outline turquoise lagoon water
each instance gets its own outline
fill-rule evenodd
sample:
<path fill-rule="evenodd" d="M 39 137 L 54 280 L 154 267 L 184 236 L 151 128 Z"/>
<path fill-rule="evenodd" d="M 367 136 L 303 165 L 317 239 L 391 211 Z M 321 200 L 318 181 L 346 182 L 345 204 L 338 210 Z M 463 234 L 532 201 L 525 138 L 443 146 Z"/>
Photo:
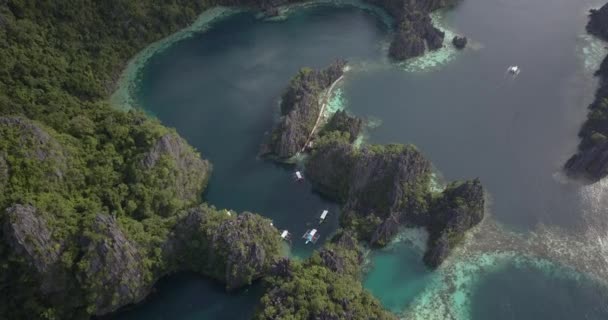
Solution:
<path fill-rule="evenodd" d="M 548 0 L 465 0 L 450 12 L 436 14 L 437 24 L 470 37 L 471 47 L 461 52 L 447 48 L 406 64 L 391 64 L 385 57 L 391 32 L 379 15 L 350 6 L 306 6 L 291 10 L 282 19 L 262 20 L 254 12 L 234 12 L 207 25 L 204 31 L 194 30 L 178 42 L 169 42 L 132 73 L 131 101 L 174 128 L 214 164 L 214 172 L 204 199 L 217 207 L 253 211 L 271 218 L 279 229 L 289 229 L 294 235 L 292 256 L 307 257 L 313 248 L 298 241 L 301 233 L 314 224 L 322 209 L 330 209 L 330 221 L 319 228 L 324 242 L 338 226 L 339 206 L 313 193 L 308 183 L 294 183 L 292 176 L 298 165 L 278 165 L 257 158 L 257 149 L 277 118 L 278 98 L 288 82 L 301 66 L 322 67 L 341 57 L 349 59 L 351 67 L 339 89 L 333 108 L 344 108 L 376 124 L 365 134 L 365 142 L 417 144 L 447 180 L 479 177 L 488 189 L 490 220 L 500 222 L 503 230 L 515 230 L 524 239 L 541 225 L 560 228 L 532 239 L 552 245 L 536 246 L 532 240 L 516 248 L 514 256 L 521 254 L 550 256 L 560 263 L 577 260 L 576 248 L 564 238 L 567 232 L 590 236 L 581 242 L 589 247 L 590 255 L 578 258 L 582 265 L 608 233 L 599 221 L 606 206 L 604 185 L 584 186 L 567 181 L 560 172 L 561 165 L 576 148 L 576 134 L 593 93 L 592 71 L 605 49 L 584 35 L 585 11 L 594 4 L 588 1 Z M 578 278 L 560 278 L 542 268 L 523 266 L 504 267 L 510 262 L 494 263 L 507 242 L 508 231 L 486 238 L 483 226 L 469 246 L 434 273 L 423 266 L 421 241 L 397 241 L 385 249 L 371 252 L 363 284 L 390 310 L 408 319 L 569 319 L 608 319 L 606 292 Z M 166 277 L 157 286 L 157 291 L 145 302 L 112 316 L 117 319 L 249 319 L 262 292 L 259 284 L 235 294 L 225 294 L 219 285 L 191 274 Z M 518 63 L 523 71 L 515 80 L 504 74 L 507 66 Z M 601 264 L 584 270 L 602 275 Z M 548 308 L 557 303 L 562 309 Z"/>

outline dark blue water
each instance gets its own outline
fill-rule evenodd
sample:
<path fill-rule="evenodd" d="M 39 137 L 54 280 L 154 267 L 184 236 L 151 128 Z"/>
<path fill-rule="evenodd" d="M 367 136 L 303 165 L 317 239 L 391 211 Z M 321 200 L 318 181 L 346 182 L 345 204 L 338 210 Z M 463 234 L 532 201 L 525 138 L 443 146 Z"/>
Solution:
<path fill-rule="evenodd" d="M 490 319 L 501 320 L 524 319 L 551 319 L 555 320 L 584 319 L 608 319 L 607 288 L 597 287 L 587 282 L 561 278 L 550 278 L 539 271 L 520 269 L 513 266 L 509 266 L 503 270 L 485 277 L 478 287 L 471 300 L 473 304 L 473 319 Z"/>
<path fill-rule="evenodd" d="M 347 58 L 355 68 L 346 78 L 343 87 L 348 109 L 358 115 L 381 120 L 381 125 L 370 132 L 371 142 L 414 143 L 428 156 L 447 179 L 480 177 L 493 199 L 490 208 L 495 219 L 524 231 L 534 229 L 538 222 L 570 228 L 581 225 L 581 200 L 578 196 L 578 186 L 561 183 L 558 178 L 561 166 L 577 145 L 576 133 L 585 115 L 585 105 L 591 98 L 588 88 L 590 75 L 582 71 L 581 57 L 577 53 L 585 22 L 585 3 L 566 0 L 466 0 L 447 16 L 446 22 L 472 39 L 473 46 L 442 67 L 425 72 L 409 73 L 385 62 L 388 29 L 376 16 L 355 8 L 314 7 L 295 11 L 287 20 L 270 22 L 256 19 L 254 13 L 239 13 L 215 24 L 209 30 L 177 43 L 153 57 L 143 70 L 136 95 L 139 104 L 167 125 L 173 127 L 215 165 L 205 200 L 217 207 L 253 211 L 271 218 L 279 229 L 288 229 L 294 236 L 293 255 L 305 257 L 314 247 L 304 245 L 300 237 L 316 220 L 323 209 L 330 209 L 330 221 L 320 227 L 321 238 L 317 246 L 329 237 L 338 225 L 339 207 L 313 193 L 308 183 L 295 183 L 292 177 L 295 167 L 277 165 L 257 158 L 258 147 L 276 119 L 279 97 L 289 80 L 301 66 L 322 67 L 341 57 Z M 605 319 L 605 313 L 586 311 L 600 308 L 605 295 L 590 299 L 588 286 L 555 279 L 539 272 L 505 269 L 484 278 L 471 298 L 473 319 L 555 319 L 562 315 L 583 319 Z M 121 319 L 240 319 L 249 317 L 261 293 L 258 286 L 238 295 L 227 295 L 212 283 L 190 274 L 164 279 L 158 286 L 158 292 L 147 302 L 120 315 Z M 409 307 L 427 287 L 433 274 L 422 265 L 418 252 L 399 244 L 394 250 L 371 253 L 372 269 L 363 284 L 390 309 L 396 312 Z M 517 79 L 508 78 L 503 71 L 511 64 L 519 64 L 523 71 Z M 571 313 L 548 310 L 549 304 L 558 304 Z M 500 307 L 504 301 L 509 301 L 509 310 Z"/>

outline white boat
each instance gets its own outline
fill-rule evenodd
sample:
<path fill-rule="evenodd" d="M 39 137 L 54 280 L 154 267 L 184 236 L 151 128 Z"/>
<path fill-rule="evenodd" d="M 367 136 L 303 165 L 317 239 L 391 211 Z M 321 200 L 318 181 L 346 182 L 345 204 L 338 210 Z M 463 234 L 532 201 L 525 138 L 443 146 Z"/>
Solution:
<path fill-rule="evenodd" d="M 515 66 L 510 66 L 507 70 L 507 72 L 513 75 L 517 75 L 519 74 L 521 70 L 518 66 L 514 65 Z"/>
<path fill-rule="evenodd" d="M 327 216 L 329 212 L 327 211 L 329 210 L 323 210 L 322 215 L 321 213 L 319 224 L 323 223 Z"/>
<path fill-rule="evenodd" d="M 312 230 L 307 230 L 305 234 L 301 237 L 306 240 L 305 244 L 311 243 L 315 244 L 319 237 L 319 235 L 316 229 L 310 229 Z"/>
<path fill-rule="evenodd" d="M 300 171 L 296 171 L 295 173 L 295 177 L 297 181 L 299 181 L 303 180 L 303 176 L 301 172 Z"/>
<path fill-rule="evenodd" d="M 283 230 L 281 234 L 281 238 L 284 240 L 289 241 L 291 238 L 291 234 L 287 231 L 289 230 Z"/>

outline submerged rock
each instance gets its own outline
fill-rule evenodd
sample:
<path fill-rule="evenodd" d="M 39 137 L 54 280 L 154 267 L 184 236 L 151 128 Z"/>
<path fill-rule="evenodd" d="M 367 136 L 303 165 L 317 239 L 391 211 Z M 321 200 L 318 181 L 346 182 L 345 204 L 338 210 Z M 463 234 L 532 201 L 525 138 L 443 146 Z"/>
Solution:
<path fill-rule="evenodd" d="M 296 76 L 291 80 L 286 92 L 282 95 L 281 108 L 281 119 L 272 131 L 270 141 L 262 146 L 260 153 L 267 156 L 273 156 L 282 161 L 291 158 L 304 148 L 317 122 L 323 107 L 327 102 L 326 92 L 343 74 L 346 64 L 345 60 L 339 60 L 322 70 L 314 70 L 307 68 L 302 68 Z"/>
<path fill-rule="evenodd" d="M 455 48 L 460 49 L 464 49 L 466 46 L 468 42 L 468 39 L 465 37 L 454 36 L 452 42 Z"/>

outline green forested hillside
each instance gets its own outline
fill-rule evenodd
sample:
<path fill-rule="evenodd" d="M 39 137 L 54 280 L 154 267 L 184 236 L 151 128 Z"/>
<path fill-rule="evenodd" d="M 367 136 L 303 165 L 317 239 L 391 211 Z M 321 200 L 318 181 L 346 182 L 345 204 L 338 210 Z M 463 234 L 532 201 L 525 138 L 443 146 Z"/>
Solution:
<path fill-rule="evenodd" d="M 177 215 L 180 210 L 197 204 L 210 174 L 211 165 L 203 159 L 174 132 L 139 111 L 122 112 L 114 109 L 105 101 L 120 71 L 128 59 L 146 45 L 187 25 L 208 5 L 205 1 L 134 1 L 128 0 L 106 1 L 74 0 L 38 1 L 34 0 L 0 2 L 0 227 L 0 319 L 68 319 L 108 312 L 124 304 L 140 300 L 157 277 L 169 270 L 164 261 L 166 250 L 162 247 L 178 220 Z M 268 250 L 269 259 L 278 253 L 275 236 L 262 239 L 258 244 Z M 117 285 L 129 287 L 127 294 L 99 291 L 101 287 Z M 232 241 L 247 243 L 245 235 L 237 234 Z M 123 269 L 120 263 L 131 265 L 135 260 L 138 265 Z M 205 216 L 219 214 L 208 209 Z M 255 219 L 250 224 L 265 223 Z M 136 273 L 123 272 L 134 268 Z"/>

